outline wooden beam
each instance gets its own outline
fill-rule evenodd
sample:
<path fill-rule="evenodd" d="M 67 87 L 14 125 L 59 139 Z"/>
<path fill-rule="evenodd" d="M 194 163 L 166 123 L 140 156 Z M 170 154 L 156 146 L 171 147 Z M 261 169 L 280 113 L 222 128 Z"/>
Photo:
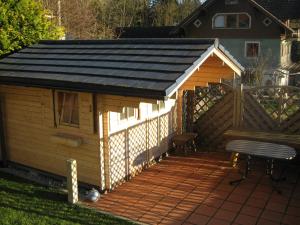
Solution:
<path fill-rule="evenodd" d="M 111 188 L 110 179 L 110 157 L 109 138 L 109 112 L 106 110 L 104 110 L 102 114 L 103 135 L 103 148 L 104 166 L 104 172 L 105 184 L 105 188 L 108 192 Z"/>
<path fill-rule="evenodd" d="M 177 134 L 182 134 L 183 129 L 182 128 L 182 116 L 183 100 L 183 90 L 178 90 L 177 93 Z"/>

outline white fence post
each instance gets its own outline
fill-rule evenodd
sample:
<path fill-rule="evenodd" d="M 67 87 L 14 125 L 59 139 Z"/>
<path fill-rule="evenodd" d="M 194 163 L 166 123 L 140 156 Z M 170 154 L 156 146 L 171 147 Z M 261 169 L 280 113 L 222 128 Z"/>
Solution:
<path fill-rule="evenodd" d="M 78 191 L 77 172 L 77 165 L 76 160 L 72 159 L 68 159 L 70 160 L 67 160 L 67 181 L 68 197 L 68 201 L 73 204 L 77 203 L 78 201 Z"/>

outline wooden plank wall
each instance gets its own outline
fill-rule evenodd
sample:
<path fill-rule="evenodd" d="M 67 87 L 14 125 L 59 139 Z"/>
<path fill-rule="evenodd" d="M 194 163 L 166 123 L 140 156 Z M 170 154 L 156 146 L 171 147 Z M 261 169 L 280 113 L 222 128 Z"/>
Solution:
<path fill-rule="evenodd" d="M 195 87 L 204 87 L 208 86 L 208 83 L 221 83 L 222 78 L 223 79 L 229 79 L 229 80 L 234 78 L 234 72 L 230 67 L 225 64 L 224 64 L 222 60 L 215 56 L 211 56 L 200 66 L 199 70 L 195 71 L 190 78 L 187 79 L 181 87 L 180 89 L 183 90 L 195 90 Z"/>
<path fill-rule="evenodd" d="M 0 92 L 4 100 L 3 105 L 7 140 L 8 159 L 15 162 L 45 171 L 64 176 L 66 175 L 66 160 L 72 158 L 77 160 L 78 166 L 78 177 L 79 181 L 100 186 L 100 163 L 98 135 L 94 130 L 95 118 L 93 114 L 93 98 L 92 94 L 84 93 L 79 93 L 80 107 L 80 128 L 65 127 L 61 126 L 56 127 L 55 120 L 53 98 L 53 94 L 51 90 L 35 88 L 29 88 L 1 85 Z M 82 145 L 76 148 L 51 142 L 51 136 L 60 134 L 66 134 L 80 137 L 83 141 Z"/>

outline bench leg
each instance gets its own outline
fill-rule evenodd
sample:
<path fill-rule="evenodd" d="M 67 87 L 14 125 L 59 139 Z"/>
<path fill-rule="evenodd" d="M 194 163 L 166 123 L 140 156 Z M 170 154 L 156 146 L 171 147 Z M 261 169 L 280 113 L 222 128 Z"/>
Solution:
<path fill-rule="evenodd" d="M 239 157 L 239 153 L 232 153 L 231 156 L 231 164 L 233 168 L 236 168 L 237 166 L 237 162 Z"/>

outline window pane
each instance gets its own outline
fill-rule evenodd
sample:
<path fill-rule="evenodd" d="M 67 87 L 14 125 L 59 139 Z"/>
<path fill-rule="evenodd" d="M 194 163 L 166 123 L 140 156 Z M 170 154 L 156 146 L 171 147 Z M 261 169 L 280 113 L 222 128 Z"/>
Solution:
<path fill-rule="evenodd" d="M 250 20 L 248 15 L 246 14 L 240 14 L 239 17 L 239 28 L 250 28 Z"/>
<path fill-rule="evenodd" d="M 123 108 L 122 112 L 120 114 L 120 120 L 123 120 L 127 119 L 127 108 Z"/>
<path fill-rule="evenodd" d="M 75 125 L 79 125 L 79 112 L 78 99 L 78 95 L 77 93 L 59 92 L 58 93 L 58 106 L 59 122 L 64 124 Z"/>
<path fill-rule="evenodd" d="M 218 15 L 220 16 L 216 16 L 214 20 L 214 27 L 219 28 L 224 28 L 225 26 L 225 19 L 224 15 Z"/>
<path fill-rule="evenodd" d="M 246 55 L 248 57 L 258 57 L 259 51 L 259 44 L 257 43 L 247 43 L 246 52 L 247 50 Z"/>
<path fill-rule="evenodd" d="M 159 109 L 161 110 L 165 108 L 165 102 L 163 101 L 159 101 Z"/>
<path fill-rule="evenodd" d="M 130 107 L 128 107 L 127 110 L 128 118 L 134 117 L 135 116 L 134 113 L 134 108 Z"/>
<path fill-rule="evenodd" d="M 229 28 L 236 28 L 237 26 L 237 15 L 227 15 L 226 18 L 226 27 Z"/>
<path fill-rule="evenodd" d="M 157 104 L 152 104 L 152 111 L 154 112 L 158 111 L 159 107 L 159 105 Z"/>

